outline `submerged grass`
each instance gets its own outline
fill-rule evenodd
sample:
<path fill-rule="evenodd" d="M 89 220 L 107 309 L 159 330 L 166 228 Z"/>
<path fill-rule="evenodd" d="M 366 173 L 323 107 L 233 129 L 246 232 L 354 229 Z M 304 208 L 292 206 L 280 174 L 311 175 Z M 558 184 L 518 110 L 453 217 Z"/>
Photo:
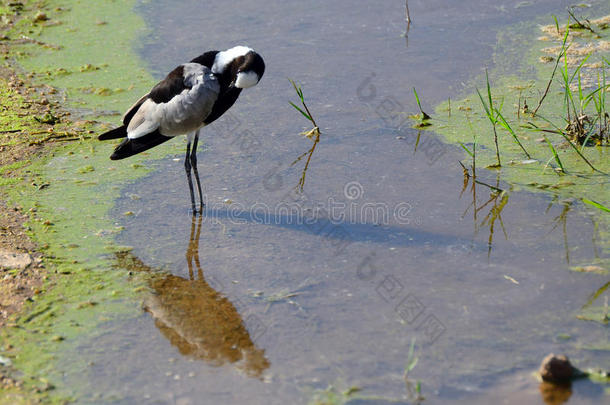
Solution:
<path fill-rule="evenodd" d="M 610 189 L 609 128 L 608 71 L 610 67 L 610 29 L 607 23 L 610 16 L 589 20 L 591 30 L 579 27 L 573 16 L 560 23 L 556 18 L 554 24 L 540 27 L 543 34 L 531 49 L 525 49 L 523 44 L 530 44 L 534 28 L 519 25 L 499 36 L 498 50 L 511 49 L 506 57 L 502 51 L 495 55 L 496 67 L 475 80 L 471 87 L 473 91 L 460 99 L 448 101 L 436 107 L 437 117 L 444 111 L 454 111 L 445 118 L 433 120 L 430 128 L 447 140 L 460 145 L 472 163 L 469 169 L 462 163 L 464 173 L 464 192 L 472 180 L 475 232 L 482 226 L 488 226 L 491 244 L 495 222 L 502 224 L 501 214 L 511 191 L 525 189 L 550 194 L 553 203 L 560 201 L 565 202 L 565 208 L 551 232 L 563 232 L 567 263 L 572 270 L 587 274 L 607 274 L 610 269 Z M 580 263 L 571 263 L 565 228 L 567 213 L 579 200 L 581 209 L 574 212 L 579 221 L 592 221 L 596 230 L 593 239 L 594 254 Z M 510 190 L 502 192 L 497 181 L 495 189 L 491 186 L 490 200 L 478 207 L 475 184 L 482 184 L 476 177 L 476 166 L 495 168 L 497 177 L 510 184 Z M 604 295 L 597 291 L 583 308 L 574 312 L 577 318 L 607 325 L 608 317 Z M 477 218 L 480 210 L 493 203 L 493 207 L 478 226 Z M 593 350 L 608 350 L 607 344 L 586 348 Z M 479 82 L 487 88 L 485 92 L 478 91 Z M 604 13 L 610 12 L 610 6 L 603 6 Z M 516 60 L 523 61 L 523 65 L 514 66 Z M 519 49 L 522 55 L 516 55 L 514 49 Z M 535 108 L 528 108 L 528 100 Z M 607 291 L 607 284 L 599 290 Z M 514 113 L 508 110 L 516 106 Z"/>
<path fill-rule="evenodd" d="M 540 27 L 543 34 L 531 49 L 526 49 L 523 44 L 530 44 L 534 28 L 521 24 L 500 34 L 498 46 L 499 53 L 495 55 L 496 67 L 472 82 L 472 92 L 459 99 L 448 100 L 436 107 L 436 118 L 430 121 L 433 125 L 428 127 L 449 141 L 460 145 L 471 162 L 469 168 L 460 161 L 464 174 L 463 194 L 470 184 L 473 202 L 466 211 L 472 207 L 476 234 L 482 227 L 489 228 L 488 254 L 491 250 L 495 227 L 499 224 L 503 231 L 502 213 L 512 191 L 524 189 L 549 193 L 553 204 L 559 202 L 565 206 L 551 233 L 563 233 L 567 267 L 584 274 L 607 274 L 610 269 L 610 188 L 609 130 L 610 110 L 608 95 L 610 88 L 607 77 L 610 66 L 610 15 L 588 22 L 593 31 L 579 26 L 572 16 L 561 23 L 556 18 L 554 24 Z M 571 263 L 566 228 L 567 213 L 576 206 L 581 203 L 574 215 L 580 221 L 593 222 L 595 230 L 592 242 L 594 254 L 578 263 Z M 598 291 L 585 306 L 574 313 L 577 318 L 606 325 L 608 321 L 607 308 L 603 295 Z M 477 179 L 476 166 L 496 169 L 495 187 Z M 491 189 L 489 200 L 478 204 L 477 184 Z M 591 350 L 608 350 L 607 344 L 587 347 Z M 499 179 L 509 184 L 508 190 L 501 190 Z M 484 219 L 479 218 L 483 209 L 490 209 Z M 604 13 L 610 12 L 610 6 L 603 6 Z M 528 107 L 528 101 L 536 106 L 533 110 Z M 480 92 L 481 82 L 486 90 Z M 517 60 L 524 64 L 515 66 Z M 508 109 L 515 106 L 514 113 Z"/>
<path fill-rule="evenodd" d="M 446 120 L 434 120 L 431 129 L 448 139 L 459 144 L 473 161 L 472 165 L 500 168 L 503 179 L 517 186 L 546 192 L 564 198 L 576 198 L 596 211 L 605 228 L 610 224 L 603 208 L 610 206 L 610 192 L 608 186 L 610 169 L 608 124 L 609 116 L 607 72 L 610 67 L 610 29 L 599 20 L 590 20 L 595 34 L 585 29 L 576 29 L 571 18 L 566 22 L 541 27 L 544 35 L 533 49 L 522 49 L 525 64 L 536 67 L 536 77 L 534 81 L 494 72 L 513 71 L 531 75 L 531 69 L 503 66 L 511 62 L 497 58 L 499 65 L 493 72 L 485 73 L 482 79 L 486 89 L 485 94 L 475 87 L 474 93 L 451 103 L 456 107 Z M 512 47 L 517 43 L 527 43 L 527 35 L 533 35 L 521 26 L 501 37 L 509 39 Z M 436 107 L 437 115 L 449 108 L 448 101 Z M 527 99 L 536 101 L 533 111 L 527 105 Z M 466 146 L 474 134 L 475 146 L 470 148 Z M 507 111 L 505 106 L 517 106 L 514 114 Z M 608 238 L 604 238 L 604 250 L 608 251 Z M 558 46 L 548 47 L 548 42 L 555 42 Z M 540 61 L 540 54 L 552 55 L 545 58 Z"/>

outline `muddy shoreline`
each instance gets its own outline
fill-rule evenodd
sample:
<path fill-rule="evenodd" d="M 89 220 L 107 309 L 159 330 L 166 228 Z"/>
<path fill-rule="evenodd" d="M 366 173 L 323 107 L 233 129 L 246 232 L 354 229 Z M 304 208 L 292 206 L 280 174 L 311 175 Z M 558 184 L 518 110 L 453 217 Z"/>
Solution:
<path fill-rule="evenodd" d="M 36 210 L 25 211 L 22 207 L 9 201 L 5 189 L 16 183 L 30 183 L 30 187 L 42 189 L 46 187 L 30 176 L 27 170 L 20 170 L 30 162 L 51 154 L 58 143 L 63 143 L 67 130 L 75 140 L 87 138 L 89 131 L 76 127 L 68 118 L 70 113 L 63 109 L 54 89 L 34 84 L 23 73 L 15 62 L 16 52 L 14 41 L 7 34 L 24 18 L 32 18 L 33 9 L 26 10 L 14 3 L 12 13 L 3 13 L 3 24 L 0 28 L 0 54 L 5 62 L 0 66 L 0 89 L 3 120 L 5 125 L 0 133 L 0 168 L 2 175 L 0 198 L 0 268 L 2 280 L 0 284 L 0 329 L 13 325 L 14 319 L 23 309 L 25 303 L 33 301 L 33 297 L 52 287 L 55 275 L 46 262 L 48 258 L 28 233 L 28 222 L 36 218 Z M 0 367 L 0 389 L 8 393 L 1 402 L 38 402 L 36 391 L 23 390 L 23 385 L 18 372 L 11 367 L 10 361 L 3 361 Z M 61 117 L 61 122 L 42 122 L 44 117 Z M 5 345 L 4 350 L 11 348 Z"/>
<path fill-rule="evenodd" d="M 25 352 L 22 340 L 7 338 L 23 327 L 24 322 L 31 322 L 27 314 L 36 311 L 37 303 L 58 286 L 58 278 L 72 273 L 71 267 L 49 248 L 55 244 L 52 240 L 56 223 L 46 215 L 38 212 L 37 194 L 43 194 L 51 186 L 34 164 L 50 159 L 58 149 L 86 143 L 99 128 L 100 123 L 88 112 L 77 112 L 74 105 L 67 107 L 66 89 L 45 84 L 45 73 L 25 71 L 21 61 L 32 52 L 25 50 L 29 45 L 39 51 L 58 51 L 62 46 L 44 43 L 35 38 L 45 29 L 63 24 L 59 18 L 66 10 L 64 2 L 53 3 L 34 1 L 13 2 L 3 1 L 0 5 L 2 20 L 0 27 L 0 54 L 3 62 L 0 66 L 0 96 L 2 107 L 0 138 L 0 170 L 2 174 L 0 194 L 0 268 L 2 280 L 0 284 L 0 332 L 3 336 L 0 360 L 0 389 L 3 393 L 0 403 L 13 403 L 64 402 L 61 396 L 49 395 L 55 389 L 43 372 L 26 373 L 12 360 L 11 353 Z M 16 202 L 15 194 L 23 196 L 17 199 L 30 201 L 26 207 Z M 59 342 L 64 339 L 58 335 L 50 338 Z M 84 73 L 88 69 L 79 69 Z"/>
<path fill-rule="evenodd" d="M 53 137 L 57 130 L 61 131 L 71 127 L 75 130 L 75 136 L 84 136 L 85 132 L 72 127 L 72 123 L 67 120 L 67 112 L 62 110 L 57 102 L 49 102 L 48 95 L 40 87 L 22 80 L 17 75 L 15 65 L 0 66 L 0 87 L 3 91 L 2 96 L 3 114 L 12 115 L 18 119 L 14 124 L 24 128 L 2 131 L 2 144 L 0 148 L 0 165 L 2 169 L 4 187 L 9 187 L 12 182 L 31 181 L 31 187 L 42 187 L 27 177 L 27 173 L 19 169 L 30 161 L 52 153 L 53 148 L 62 140 Z M 40 291 L 42 280 L 48 276 L 44 263 L 44 255 L 39 249 L 38 245 L 27 234 L 27 222 L 35 217 L 35 211 L 24 212 L 22 207 L 8 202 L 3 189 L 0 205 L 2 213 L 0 220 L 0 249 L 6 256 L 12 253 L 19 255 L 20 259 L 14 264 L 7 259 L 0 263 L 3 273 L 3 282 L 0 286 L 0 327 L 3 327 L 11 316 L 22 308 L 24 302 Z M 56 116 L 63 116 L 61 129 L 53 125 L 35 121 L 31 117 L 44 117 L 46 113 Z M 12 47 L 7 43 L 0 45 L 0 52 L 6 57 L 11 58 Z M 33 133 L 48 134 L 48 139 L 42 139 Z"/>

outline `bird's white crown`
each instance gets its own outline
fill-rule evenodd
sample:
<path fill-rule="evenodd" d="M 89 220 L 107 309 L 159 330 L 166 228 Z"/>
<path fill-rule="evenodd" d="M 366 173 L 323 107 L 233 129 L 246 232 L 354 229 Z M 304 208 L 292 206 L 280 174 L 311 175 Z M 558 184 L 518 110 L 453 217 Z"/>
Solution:
<path fill-rule="evenodd" d="M 244 46 L 236 46 L 227 50 L 219 52 L 216 56 L 212 68 L 212 72 L 216 74 L 222 73 L 226 67 L 228 65 L 235 59 L 241 56 L 245 56 L 246 54 L 253 51 L 251 48 Z"/>

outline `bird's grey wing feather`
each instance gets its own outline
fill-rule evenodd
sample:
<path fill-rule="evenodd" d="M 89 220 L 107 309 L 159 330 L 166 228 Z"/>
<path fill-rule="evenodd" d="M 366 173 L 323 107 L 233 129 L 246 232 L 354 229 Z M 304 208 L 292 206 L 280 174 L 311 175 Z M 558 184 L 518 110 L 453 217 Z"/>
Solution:
<path fill-rule="evenodd" d="M 207 67 L 196 63 L 186 63 L 177 68 L 165 79 L 155 87 L 137 108 L 127 127 L 127 131 L 129 139 L 135 139 L 157 130 L 164 136 L 173 136 L 185 134 L 194 131 L 203 126 L 206 118 L 210 113 L 217 99 L 220 88 L 218 80 Z M 179 79 L 180 83 L 175 82 Z"/>
<path fill-rule="evenodd" d="M 195 63 L 189 63 L 184 65 L 184 81 L 188 89 L 186 89 L 166 103 L 162 105 L 162 118 L 160 122 L 160 132 L 165 135 L 172 136 L 191 132 L 203 126 L 205 119 L 210 113 L 218 97 L 220 89 L 220 85 L 216 76 L 211 73 L 210 69 L 202 65 Z"/>
<path fill-rule="evenodd" d="M 130 121 L 136 113 L 140 106 L 149 98 L 150 94 L 151 93 L 147 93 L 147 94 L 143 96 L 135 103 L 131 106 L 123 116 L 122 119 L 123 125 L 128 126 Z"/>

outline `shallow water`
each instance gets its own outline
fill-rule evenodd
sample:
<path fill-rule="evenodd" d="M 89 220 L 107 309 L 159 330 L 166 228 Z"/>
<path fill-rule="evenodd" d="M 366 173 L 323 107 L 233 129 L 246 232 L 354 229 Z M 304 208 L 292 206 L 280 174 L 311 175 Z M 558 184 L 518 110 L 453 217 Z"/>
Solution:
<path fill-rule="evenodd" d="M 140 317 L 124 323 L 109 322 L 107 333 L 74 349 L 81 353 L 100 353 L 83 389 L 118 403 L 306 403 L 331 384 L 340 392 L 354 385 L 362 389 L 360 403 L 413 402 L 403 376 L 410 343 L 415 339 L 418 362 L 408 381 L 420 381 L 427 403 L 490 403 L 500 399 L 542 404 L 538 385 L 530 374 L 548 352 L 566 353 L 581 367 L 609 366 L 608 352 L 593 349 L 608 342 L 607 327 L 575 318 L 590 296 L 608 281 L 602 276 L 570 272 L 569 265 L 588 263 L 601 253 L 594 224 L 576 204 L 510 188 L 492 173 L 480 174 L 483 182 L 511 192 L 500 196 L 484 184 L 464 191 L 459 149 L 442 144 L 430 133 L 411 129 L 402 112 L 415 110 L 411 87 L 416 86 L 426 108 L 459 92 L 465 82 L 490 64 L 496 29 L 564 9 L 568 2 L 462 1 L 410 2 L 413 23 L 406 40 L 403 3 L 379 6 L 379 2 L 249 2 L 215 3 L 155 1 L 142 4 L 139 9 L 154 30 L 140 48 L 152 71 L 162 73 L 210 48 L 224 49 L 236 43 L 249 44 L 264 56 L 268 68 L 260 85 L 244 92 L 229 114 L 206 130 L 198 162 L 208 204 L 200 224 L 191 220 L 182 155 L 152 163 L 156 169 L 150 176 L 126 187 L 114 213 L 125 228 L 119 242 L 133 247 L 133 252 L 116 256 L 118 265 L 135 272 L 150 272 L 149 292 Z M 287 77 L 300 82 L 323 135 L 307 175 L 304 196 L 293 193 L 303 165 L 289 166 L 311 143 L 297 135 L 307 124 L 287 103 L 296 99 Z M 576 384 L 571 395 L 581 403 L 598 403 L 601 388 L 586 382 Z"/>

